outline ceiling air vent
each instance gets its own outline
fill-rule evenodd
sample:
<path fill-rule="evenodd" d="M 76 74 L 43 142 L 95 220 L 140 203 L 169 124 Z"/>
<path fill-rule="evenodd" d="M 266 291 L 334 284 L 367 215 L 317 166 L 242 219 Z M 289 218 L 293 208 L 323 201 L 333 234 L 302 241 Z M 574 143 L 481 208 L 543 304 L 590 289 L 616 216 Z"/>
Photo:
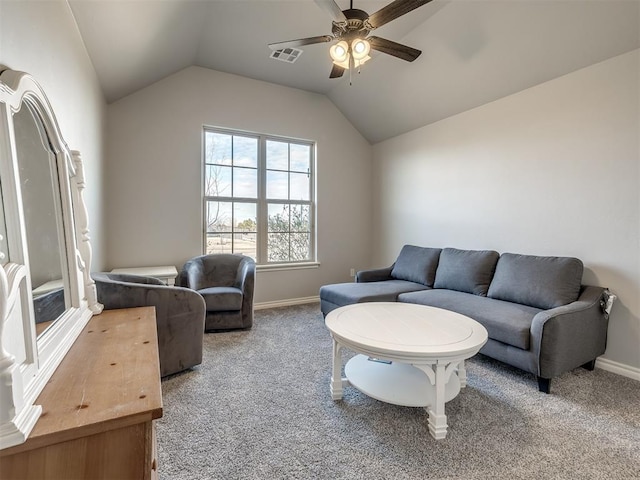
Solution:
<path fill-rule="evenodd" d="M 302 50 L 294 48 L 283 48 L 285 49 L 276 50 L 271 53 L 270 58 L 272 58 L 283 61 L 289 63 L 294 63 L 299 57 L 303 52 Z"/>

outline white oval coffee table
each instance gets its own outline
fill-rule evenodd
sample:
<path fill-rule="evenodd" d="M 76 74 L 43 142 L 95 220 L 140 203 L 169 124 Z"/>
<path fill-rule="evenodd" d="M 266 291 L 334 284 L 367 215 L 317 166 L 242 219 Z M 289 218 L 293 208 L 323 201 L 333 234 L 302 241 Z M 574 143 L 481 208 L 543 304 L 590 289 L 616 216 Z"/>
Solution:
<path fill-rule="evenodd" d="M 356 303 L 329 312 L 325 320 L 333 339 L 333 365 L 330 389 L 333 400 L 342 399 L 344 386 L 351 385 L 371 397 L 389 403 L 400 405 L 425 408 L 429 414 L 429 431 L 435 439 L 446 438 L 447 425 L 444 404 L 455 397 L 466 384 L 464 360 L 475 355 L 486 342 L 488 337 L 486 329 L 480 324 L 469 317 L 443 309 L 413 304 L 386 302 Z M 340 351 L 343 346 L 360 354 L 353 357 L 345 366 L 345 378 L 341 377 L 342 364 Z"/>

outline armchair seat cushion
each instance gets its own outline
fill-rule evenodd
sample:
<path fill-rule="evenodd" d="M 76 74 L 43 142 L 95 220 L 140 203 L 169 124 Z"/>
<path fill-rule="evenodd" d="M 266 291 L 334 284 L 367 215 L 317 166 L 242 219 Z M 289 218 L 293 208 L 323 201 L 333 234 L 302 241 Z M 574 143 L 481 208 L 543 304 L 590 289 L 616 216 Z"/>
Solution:
<path fill-rule="evenodd" d="M 206 311 L 210 312 L 233 311 L 239 311 L 242 309 L 243 295 L 241 289 L 234 287 L 209 287 L 197 291 L 204 298 L 206 306 Z"/>

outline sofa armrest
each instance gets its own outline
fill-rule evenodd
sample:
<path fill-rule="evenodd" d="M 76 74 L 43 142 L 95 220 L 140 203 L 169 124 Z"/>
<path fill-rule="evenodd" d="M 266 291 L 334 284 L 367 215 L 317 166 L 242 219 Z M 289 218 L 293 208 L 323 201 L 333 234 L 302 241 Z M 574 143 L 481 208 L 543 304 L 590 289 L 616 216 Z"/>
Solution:
<path fill-rule="evenodd" d="M 393 268 L 393 264 L 392 266 L 378 269 L 365 270 L 357 271 L 355 281 L 358 283 L 371 282 L 391 280 L 394 277 L 391 277 L 391 272 Z"/>
<path fill-rule="evenodd" d="M 579 297 L 575 302 L 538 313 L 533 319 L 531 327 L 532 345 L 534 353 L 538 359 L 538 377 L 549 379 L 578 367 L 593 360 L 605 352 L 608 323 L 608 317 L 603 310 L 601 302 L 605 289 L 601 287 L 591 286 L 583 286 Z"/>

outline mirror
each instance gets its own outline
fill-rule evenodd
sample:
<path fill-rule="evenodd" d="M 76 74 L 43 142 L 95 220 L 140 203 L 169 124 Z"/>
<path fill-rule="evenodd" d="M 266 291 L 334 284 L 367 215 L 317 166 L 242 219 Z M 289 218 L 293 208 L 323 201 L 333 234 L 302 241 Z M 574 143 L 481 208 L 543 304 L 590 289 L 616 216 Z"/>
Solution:
<path fill-rule="evenodd" d="M 11 70 L 0 65 L 0 450 L 24 442 L 41 414 L 41 407 L 35 404 L 36 399 L 92 315 L 102 312 L 102 306 L 97 302 L 96 289 L 90 274 L 92 252 L 89 237 L 88 219 L 83 194 L 85 187 L 83 164 L 78 152 L 70 150 L 62 137 L 55 115 L 41 86 L 29 74 Z"/>
<path fill-rule="evenodd" d="M 58 219 L 62 218 L 61 205 L 56 158 L 47 146 L 48 140 L 43 139 L 36 119 L 25 105 L 13 118 L 16 146 L 16 151 L 22 198 L 32 292 L 35 327 L 37 336 L 44 332 L 68 308 L 64 290 L 63 269 L 65 252 L 62 248 L 64 237 Z"/>

